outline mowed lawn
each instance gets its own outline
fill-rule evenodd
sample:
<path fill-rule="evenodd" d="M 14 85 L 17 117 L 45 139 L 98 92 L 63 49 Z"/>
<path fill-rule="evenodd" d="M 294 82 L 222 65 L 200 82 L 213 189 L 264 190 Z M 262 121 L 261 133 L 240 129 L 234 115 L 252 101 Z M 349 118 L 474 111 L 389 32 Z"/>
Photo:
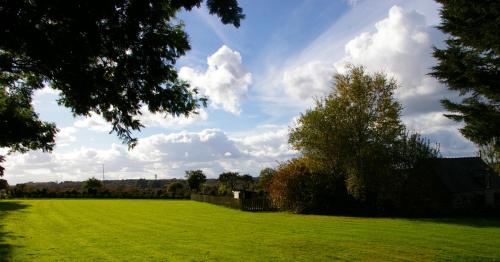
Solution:
<path fill-rule="evenodd" d="M 401 260 L 423 261 L 428 260 L 482 260 L 487 261 L 500 260 L 500 221 L 480 219 L 406 219 L 370 218 L 300 215 L 285 213 L 249 213 L 194 201 L 148 200 L 14 200 L 0 202 L 0 261 L 321 261 L 344 260 L 396 261 Z"/>

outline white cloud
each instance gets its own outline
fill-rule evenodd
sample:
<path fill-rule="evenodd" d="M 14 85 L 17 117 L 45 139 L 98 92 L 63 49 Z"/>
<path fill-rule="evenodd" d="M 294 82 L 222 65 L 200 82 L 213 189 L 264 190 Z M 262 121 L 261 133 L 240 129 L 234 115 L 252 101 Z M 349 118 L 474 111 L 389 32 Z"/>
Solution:
<path fill-rule="evenodd" d="M 77 129 L 73 127 L 62 127 L 64 128 L 59 128 L 59 131 L 56 136 L 56 145 L 59 147 L 64 147 L 69 145 L 73 142 L 76 141 L 76 137 L 74 136 L 77 131 Z"/>
<path fill-rule="evenodd" d="M 85 128 L 96 131 L 103 132 L 109 132 L 113 129 L 112 128 L 111 124 L 106 121 L 103 117 L 95 113 L 91 113 L 89 117 L 85 117 L 78 120 L 74 122 L 74 126 L 78 128 Z"/>
<path fill-rule="evenodd" d="M 344 58 L 336 63 L 336 67 L 339 72 L 344 72 L 346 63 L 364 65 L 370 71 L 383 71 L 395 78 L 400 84 L 400 88 L 396 91 L 399 97 L 404 100 L 415 96 L 421 97 L 438 93 L 443 94 L 446 89 L 440 85 L 437 80 L 427 75 L 435 61 L 431 54 L 433 45 L 443 41 L 443 36 L 432 27 L 426 24 L 426 20 L 424 16 L 414 11 L 408 12 L 398 6 L 393 6 L 389 11 L 388 17 L 374 24 L 376 31 L 372 33 L 364 32 L 346 44 Z"/>
<path fill-rule="evenodd" d="M 25 154 L 12 154 L 7 156 L 5 177 L 11 184 L 30 181 L 43 181 L 84 180 L 93 176 L 100 176 L 103 163 L 105 167 L 105 176 L 109 179 L 152 177 L 156 174 L 161 178 L 183 177 L 185 170 L 196 169 L 202 169 L 211 177 L 217 177 L 221 172 L 232 171 L 257 175 L 262 168 L 276 165 L 278 160 L 284 160 L 297 154 L 287 146 L 287 128 L 282 126 L 270 127 L 260 127 L 244 135 L 235 135 L 231 136 L 218 129 L 207 129 L 197 132 L 181 132 L 166 134 L 158 134 L 143 138 L 135 148 L 129 151 L 125 145 L 112 144 L 108 149 L 100 149 L 85 147 L 62 152 L 57 149 L 51 154 L 37 151 L 32 151 Z"/>
<path fill-rule="evenodd" d="M 328 94 L 331 88 L 334 69 L 333 64 L 331 64 L 319 61 L 313 61 L 285 71 L 284 70 L 282 83 L 285 87 L 285 93 L 290 97 L 298 101 L 303 101 L 309 104 L 311 103 L 311 99 L 315 97 L 322 97 Z"/>
<path fill-rule="evenodd" d="M 143 107 L 142 114 L 139 119 L 144 126 L 149 127 L 177 128 L 181 128 L 192 124 L 206 121 L 208 118 L 208 113 L 203 109 L 199 109 L 197 114 L 192 114 L 187 117 L 183 115 L 176 117 L 170 114 L 152 113 Z"/>
<path fill-rule="evenodd" d="M 151 113 L 146 107 L 142 107 L 141 112 L 143 113 L 138 118 L 145 127 L 157 127 L 170 128 L 177 129 L 182 128 L 195 123 L 199 123 L 208 120 L 208 114 L 203 108 L 198 110 L 196 114 L 192 114 L 187 117 L 183 115 L 179 116 L 173 116 L 170 114 L 155 113 Z M 112 129 L 112 125 L 105 120 L 102 116 L 94 113 L 91 113 L 90 117 L 80 118 L 74 122 L 74 127 L 79 128 L 86 128 L 94 131 L 103 132 L 110 132 Z"/>
<path fill-rule="evenodd" d="M 202 94 L 207 96 L 211 105 L 217 108 L 221 108 L 226 111 L 234 114 L 239 115 L 241 111 L 240 106 L 240 101 L 247 93 L 252 81 L 252 75 L 244 68 L 240 53 L 232 50 L 224 45 L 213 54 L 207 58 L 208 69 L 204 72 L 200 72 L 190 67 L 182 67 L 179 72 L 180 77 L 190 82 L 192 86 L 198 88 Z"/>
<path fill-rule="evenodd" d="M 286 126 L 261 126 L 256 128 L 256 131 L 249 134 L 236 135 L 233 139 L 238 147 L 243 152 L 256 158 L 266 158 L 273 159 L 276 161 L 280 161 L 294 156 L 298 154 L 298 152 L 292 149 L 288 143 L 288 136 L 289 128 Z"/>
<path fill-rule="evenodd" d="M 43 88 L 35 90 L 34 94 L 35 98 L 36 96 L 47 95 L 59 96 L 61 92 L 50 87 L 50 85 L 45 84 Z"/>

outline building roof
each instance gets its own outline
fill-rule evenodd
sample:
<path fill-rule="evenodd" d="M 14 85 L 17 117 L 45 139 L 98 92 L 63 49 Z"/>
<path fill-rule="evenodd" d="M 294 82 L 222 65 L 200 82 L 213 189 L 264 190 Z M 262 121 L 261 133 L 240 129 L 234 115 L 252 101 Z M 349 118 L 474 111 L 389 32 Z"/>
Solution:
<path fill-rule="evenodd" d="M 427 163 L 434 174 L 437 174 L 447 190 L 453 193 L 480 191 L 487 189 L 500 189 L 500 177 L 479 157 L 465 157 L 463 158 L 443 158 L 429 159 Z"/>

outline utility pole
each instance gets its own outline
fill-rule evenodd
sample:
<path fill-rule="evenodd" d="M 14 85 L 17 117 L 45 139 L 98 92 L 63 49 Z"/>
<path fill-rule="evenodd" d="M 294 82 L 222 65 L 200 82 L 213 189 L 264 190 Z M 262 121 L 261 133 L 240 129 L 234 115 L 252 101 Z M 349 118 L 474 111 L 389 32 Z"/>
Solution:
<path fill-rule="evenodd" d="M 103 184 L 105 179 L 104 172 L 104 164 L 102 164 L 102 178 Z"/>

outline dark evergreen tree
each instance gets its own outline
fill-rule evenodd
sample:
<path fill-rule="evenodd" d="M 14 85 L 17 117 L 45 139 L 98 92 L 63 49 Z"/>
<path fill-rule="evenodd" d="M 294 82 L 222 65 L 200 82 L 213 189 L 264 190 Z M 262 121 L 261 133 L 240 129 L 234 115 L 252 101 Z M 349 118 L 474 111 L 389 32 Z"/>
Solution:
<path fill-rule="evenodd" d="M 445 108 L 452 113 L 445 115 L 457 121 L 462 121 L 466 124 L 460 131 L 466 137 L 478 145 L 493 143 L 496 151 L 500 151 L 500 90 L 499 86 L 500 78 L 499 66 L 500 62 L 499 54 L 500 50 L 500 2 L 496 0 L 436 0 L 443 5 L 441 11 L 442 22 L 439 28 L 449 36 L 444 49 L 435 48 L 434 56 L 439 62 L 433 69 L 432 75 L 447 85 L 449 89 L 459 92 L 464 98 L 460 103 L 447 100 L 442 101 Z"/>

